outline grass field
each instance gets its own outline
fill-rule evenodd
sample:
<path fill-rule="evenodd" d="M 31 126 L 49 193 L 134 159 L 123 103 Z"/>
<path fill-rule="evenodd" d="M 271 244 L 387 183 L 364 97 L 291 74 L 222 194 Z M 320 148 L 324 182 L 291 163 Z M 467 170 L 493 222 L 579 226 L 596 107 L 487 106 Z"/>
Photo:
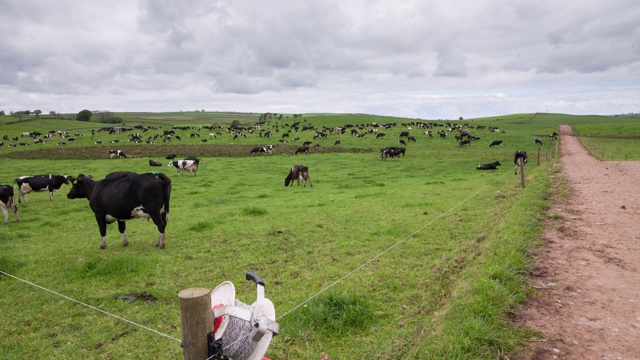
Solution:
<path fill-rule="evenodd" d="M 378 149 L 396 144 L 399 133 L 415 120 L 364 115 L 306 114 L 300 118 L 284 117 L 265 126 L 282 130 L 270 140 L 256 135 L 234 139 L 226 131 L 202 144 L 210 130 L 202 130 L 199 137 L 189 137 L 200 125 L 224 124 L 237 119 L 244 126 L 257 119 L 258 114 L 211 114 L 195 112 L 170 114 L 121 114 L 127 126 L 194 126 L 192 130 L 177 131 L 184 140 L 150 144 L 127 144 L 127 134 L 90 133 L 105 124 L 48 119 L 18 121 L 10 117 L 0 118 L 0 135 L 18 136 L 25 131 L 63 130 L 82 134 L 76 142 L 57 147 L 54 142 L 0 150 L 5 167 L 0 182 L 9 185 L 17 176 L 39 174 L 91 174 L 98 180 L 113 171 L 162 171 L 172 179 L 172 202 L 165 251 L 154 248 L 157 232 L 152 223 L 137 219 L 126 224 L 130 245 L 123 249 L 116 226 L 108 226 L 107 249 L 99 250 L 100 238 L 93 214 L 84 199 L 68 200 L 66 184 L 51 203 L 46 193 L 30 193 L 30 204 L 19 204 L 21 222 L 0 226 L 0 270 L 180 340 L 181 336 L 177 293 L 192 286 L 212 288 L 226 279 L 235 283 L 238 299 L 248 304 L 255 298 L 255 287 L 243 279 L 247 270 L 252 269 L 266 281 L 266 295 L 274 302 L 281 329 L 266 355 L 274 359 L 316 359 L 324 352 L 332 359 L 409 358 L 421 359 L 464 358 L 494 358 L 513 355 L 533 333 L 509 327 L 509 313 L 527 297 L 526 278 L 549 196 L 550 155 L 556 144 L 544 138 L 538 167 L 533 139 L 551 134 L 561 122 L 596 127 L 598 119 L 554 114 L 521 114 L 463 121 L 472 125 L 498 126 L 503 132 L 469 131 L 482 139 L 462 148 L 452 139 L 429 138 L 417 129 L 411 131 L 418 141 L 407 144 L 406 157 L 381 161 Z M 1 358 L 22 359 L 38 354 L 42 358 L 183 358 L 178 342 L 87 308 L 7 276 L 0 276 Z M 290 133 L 301 140 L 282 144 L 280 136 L 294 120 L 318 127 L 397 122 L 384 139 L 333 134 L 323 140 L 313 140 L 313 131 Z M 163 160 L 166 153 L 203 157 L 197 176 L 180 176 L 173 167 L 150 168 L 147 159 Z M 314 186 L 285 188 L 282 182 L 292 164 L 308 164 Z M 513 174 L 512 159 L 514 150 L 527 150 L 530 155 L 525 189 Z M 249 156 L 252 145 L 275 143 L 275 155 Z M 292 155 L 305 139 L 321 145 L 308 155 Z M 107 150 L 118 147 L 131 156 L 127 159 L 108 160 Z M 504 165 L 497 171 L 477 171 L 475 166 L 498 160 Z M 494 138 L 505 141 L 502 147 L 487 146 Z M 123 300 L 123 295 L 142 295 L 147 299 Z M 104 144 L 118 138 L 118 144 Z"/>

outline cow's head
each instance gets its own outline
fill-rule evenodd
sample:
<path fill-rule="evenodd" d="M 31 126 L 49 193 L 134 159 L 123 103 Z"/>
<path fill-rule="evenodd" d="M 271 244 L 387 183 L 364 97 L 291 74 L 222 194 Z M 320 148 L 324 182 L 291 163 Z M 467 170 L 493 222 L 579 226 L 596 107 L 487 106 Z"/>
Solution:
<path fill-rule="evenodd" d="M 65 184 L 70 184 L 69 176 L 65 175 L 57 175 L 56 177 Z"/>
<path fill-rule="evenodd" d="M 68 178 L 72 186 L 71 189 L 67 195 L 67 199 L 85 198 L 89 198 L 89 197 L 93 188 L 94 181 L 91 179 L 91 175 L 86 176 L 83 174 L 79 174 L 77 178 L 70 176 Z"/>

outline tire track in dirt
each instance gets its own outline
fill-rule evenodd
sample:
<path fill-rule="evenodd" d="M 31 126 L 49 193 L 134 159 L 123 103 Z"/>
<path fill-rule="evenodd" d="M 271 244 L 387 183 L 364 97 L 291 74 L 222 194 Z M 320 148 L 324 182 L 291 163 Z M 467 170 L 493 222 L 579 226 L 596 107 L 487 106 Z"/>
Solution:
<path fill-rule="evenodd" d="M 529 281 L 537 292 L 521 310 L 517 324 L 543 332 L 543 337 L 532 343 L 517 359 L 640 359 L 640 162 L 602 162 L 591 156 L 575 136 L 570 126 L 560 126 L 560 163 L 563 171 L 554 177 L 554 194 L 543 238 L 544 244 Z M 569 196 L 560 196 L 558 183 L 568 181 Z"/>

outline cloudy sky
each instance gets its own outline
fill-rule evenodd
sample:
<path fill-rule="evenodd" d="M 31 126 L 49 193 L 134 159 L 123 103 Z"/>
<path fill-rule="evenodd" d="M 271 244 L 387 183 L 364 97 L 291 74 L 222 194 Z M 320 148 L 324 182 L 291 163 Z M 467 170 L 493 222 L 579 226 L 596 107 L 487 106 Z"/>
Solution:
<path fill-rule="evenodd" d="M 361 0 L 278 1 L 266 0 L 136 0 L 0 0 L 0 111 L 78 112 L 82 109 L 116 111 L 148 111 L 155 112 L 189 110 L 292 113 L 326 112 L 337 113 L 361 113 L 433 119 L 455 119 L 525 112 L 558 112 L 574 114 L 620 114 L 640 111 L 640 2 L 636 0 L 454 0 L 391 1 Z"/>

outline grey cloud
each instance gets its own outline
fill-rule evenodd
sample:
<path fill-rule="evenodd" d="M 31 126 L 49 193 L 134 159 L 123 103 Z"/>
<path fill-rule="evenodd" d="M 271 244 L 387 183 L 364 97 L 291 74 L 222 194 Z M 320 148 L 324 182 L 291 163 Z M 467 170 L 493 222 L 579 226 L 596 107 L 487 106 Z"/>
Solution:
<path fill-rule="evenodd" d="M 84 2 L 77 0 L 46 2 L 35 0 L 8 0 L 0 2 L 0 109 L 44 107 L 43 102 L 76 108 L 92 107 L 116 110 L 137 110 L 209 108 L 208 104 L 234 110 L 289 109 L 293 112 L 347 110 L 351 112 L 374 112 L 383 114 L 458 118 L 473 113 L 526 111 L 544 104 L 549 109 L 569 109 L 572 103 L 582 112 L 590 106 L 601 111 L 610 103 L 610 112 L 637 111 L 640 100 L 627 96 L 620 102 L 621 92 L 637 94 L 640 74 L 639 5 L 636 0 L 607 1 L 603 0 L 531 1 L 408 1 L 392 4 L 382 0 L 326 1 L 318 2 L 241 0 L 230 2 L 203 0 L 134 1 L 126 0 Z M 568 99 L 559 103 L 553 96 Z M 604 87 L 609 92 L 595 92 Z"/>

